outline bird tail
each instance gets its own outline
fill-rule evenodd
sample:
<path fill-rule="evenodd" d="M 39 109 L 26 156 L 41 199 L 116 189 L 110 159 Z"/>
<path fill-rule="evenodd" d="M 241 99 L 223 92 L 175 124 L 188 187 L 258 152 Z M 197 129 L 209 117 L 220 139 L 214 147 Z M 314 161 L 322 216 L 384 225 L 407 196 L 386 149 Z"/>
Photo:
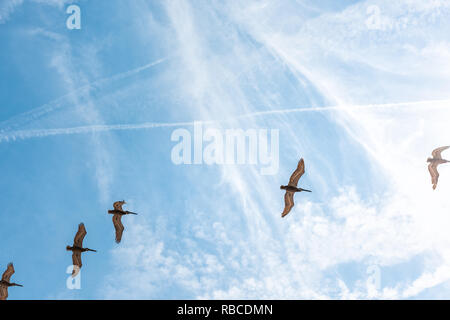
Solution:
<path fill-rule="evenodd" d="M 88 251 L 97 252 L 97 250 L 89 249 L 90 248 L 87 249 Z"/>
<path fill-rule="evenodd" d="M 13 283 L 12 284 L 13 286 L 22 287 L 24 286 L 19 284 Z"/>
<path fill-rule="evenodd" d="M 313 192 L 310 190 L 304 189 L 302 188 L 298 188 L 302 191 L 309 192 Z"/>
<path fill-rule="evenodd" d="M 133 212 L 127 211 L 125 212 L 128 214 L 138 215 L 138 214 Z"/>

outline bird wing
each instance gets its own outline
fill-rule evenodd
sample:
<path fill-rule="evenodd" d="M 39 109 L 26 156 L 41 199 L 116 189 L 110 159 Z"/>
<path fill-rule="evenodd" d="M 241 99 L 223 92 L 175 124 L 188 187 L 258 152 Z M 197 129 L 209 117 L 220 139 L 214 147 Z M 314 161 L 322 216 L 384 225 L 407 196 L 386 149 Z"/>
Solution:
<path fill-rule="evenodd" d="M 438 181 L 439 175 L 439 174 L 437 170 L 437 165 L 432 163 L 431 162 L 428 166 L 428 169 L 430 173 L 432 181 L 433 187 L 433 189 L 436 189 Z"/>
<path fill-rule="evenodd" d="M 438 148 L 432 151 L 432 154 L 433 158 L 438 159 L 442 159 L 441 154 L 441 152 L 449 148 L 450 146 L 444 146 L 439 148 Z"/>
<path fill-rule="evenodd" d="M 77 275 L 78 275 L 80 268 L 81 270 L 82 265 L 81 252 L 77 251 L 74 251 L 72 255 L 73 269 L 72 273 L 72 277 L 74 277 Z"/>
<path fill-rule="evenodd" d="M 284 198 L 285 202 L 285 206 L 284 210 L 282 214 L 282 217 L 286 216 L 290 211 L 294 205 L 294 192 L 288 191 L 286 191 Z"/>
<path fill-rule="evenodd" d="M 0 285 L 0 300 L 6 300 L 8 297 L 8 288 L 6 286 Z"/>
<path fill-rule="evenodd" d="M 10 282 L 10 279 L 11 277 L 15 272 L 13 265 L 13 263 L 9 263 L 7 268 L 5 272 L 3 273 L 2 278 L 3 281 Z"/>
<path fill-rule="evenodd" d="M 76 234 L 74 240 L 74 246 L 80 247 L 81 248 L 83 244 L 84 237 L 85 237 L 87 233 L 85 227 L 83 223 L 80 223 Z"/>
<path fill-rule="evenodd" d="M 115 228 L 116 234 L 116 235 L 115 239 L 116 243 L 120 243 L 124 229 L 124 227 L 121 221 L 121 218 L 122 216 L 118 214 L 114 214 L 112 220 Z"/>
<path fill-rule="evenodd" d="M 305 172 L 305 166 L 303 158 L 298 162 L 298 165 L 296 169 L 291 176 L 289 181 L 289 185 L 297 187 L 298 182 L 301 177 Z"/>
<path fill-rule="evenodd" d="M 113 206 L 115 210 L 122 211 L 123 211 L 122 207 L 125 202 L 123 201 L 117 201 L 115 202 L 114 202 Z"/>

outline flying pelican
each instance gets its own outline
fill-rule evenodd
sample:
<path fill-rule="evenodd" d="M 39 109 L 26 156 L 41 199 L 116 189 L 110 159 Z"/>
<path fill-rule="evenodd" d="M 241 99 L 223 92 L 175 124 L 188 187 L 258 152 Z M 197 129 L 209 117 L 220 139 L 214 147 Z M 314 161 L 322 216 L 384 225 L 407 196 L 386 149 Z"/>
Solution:
<path fill-rule="evenodd" d="M 281 189 L 287 190 L 284 197 L 285 203 L 285 207 L 283 212 L 281 216 L 283 217 L 287 215 L 290 211 L 294 205 L 294 193 L 303 191 L 310 192 L 312 191 L 304 189 L 297 187 L 298 182 L 301 177 L 305 172 L 305 166 L 303 158 L 301 158 L 296 169 L 291 176 L 289 182 L 287 186 L 280 186 L 280 190 Z"/>
<path fill-rule="evenodd" d="M 438 181 L 439 175 L 438 171 L 437 170 L 438 165 L 450 162 L 450 161 L 441 158 L 441 152 L 449 148 L 450 146 L 443 146 L 432 151 L 432 154 L 433 158 L 428 158 L 427 161 L 429 163 L 428 168 L 429 171 L 432 179 L 433 189 L 434 190 L 436 189 Z"/>
<path fill-rule="evenodd" d="M 6 300 L 8 297 L 8 288 L 14 286 L 23 287 L 22 285 L 14 283 L 10 283 L 10 279 L 11 277 L 15 272 L 14 268 L 13 263 L 9 263 L 7 268 L 5 272 L 3 273 L 2 278 L 0 281 L 0 300 Z"/>
<path fill-rule="evenodd" d="M 87 233 L 85 227 L 83 223 L 79 223 L 78 230 L 75 236 L 73 246 L 67 246 L 66 249 L 73 252 L 72 256 L 73 266 L 72 277 L 75 277 L 79 272 L 82 266 L 81 253 L 87 251 L 98 252 L 95 250 L 87 248 L 83 248 L 83 240 Z"/>
<path fill-rule="evenodd" d="M 124 200 L 122 201 L 118 201 L 114 202 L 113 207 L 115 208 L 112 210 L 108 210 L 108 214 L 113 214 L 113 216 L 112 220 L 115 228 L 116 234 L 115 239 L 116 243 L 120 243 L 124 229 L 124 227 L 121 221 L 122 216 L 125 215 L 132 214 L 137 215 L 137 213 L 132 212 L 123 210 L 122 206 L 127 203 Z"/>

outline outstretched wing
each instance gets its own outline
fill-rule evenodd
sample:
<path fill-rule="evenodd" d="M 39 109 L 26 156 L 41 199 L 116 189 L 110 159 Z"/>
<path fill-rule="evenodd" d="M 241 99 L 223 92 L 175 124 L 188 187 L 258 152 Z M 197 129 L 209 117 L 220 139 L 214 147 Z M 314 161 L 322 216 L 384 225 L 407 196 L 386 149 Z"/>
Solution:
<path fill-rule="evenodd" d="M 80 223 L 76 234 L 74 240 L 74 246 L 80 247 L 81 248 L 83 244 L 84 237 L 85 237 L 87 233 L 85 227 L 83 223 Z"/>
<path fill-rule="evenodd" d="M 1 285 L 0 286 L 0 300 L 6 300 L 8 297 L 8 287 Z"/>
<path fill-rule="evenodd" d="M 305 166 L 303 158 L 302 157 L 298 163 L 297 169 L 294 171 L 290 178 L 289 183 L 290 186 L 297 186 L 299 180 L 304 173 L 305 171 Z"/>
<path fill-rule="evenodd" d="M 284 198 L 285 202 L 285 206 L 284 210 L 282 214 L 282 217 L 286 216 L 291 210 L 294 205 L 294 192 L 286 191 Z"/>
<path fill-rule="evenodd" d="M 10 282 L 10 279 L 11 277 L 15 272 L 14 268 L 13 263 L 9 263 L 7 268 L 5 272 L 3 273 L 2 278 L 3 281 Z"/>
<path fill-rule="evenodd" d="M 428 169 L 430 173 L 433 186 L 433 190 L 436 189 L 438 181 L 439 175 L 438 171 L 437 170 L 437 165 L 431 163 L 428 165 Z"/>
<path fill-rule="evenodd" d="M 73 269 L 72 273 L 72 277 L 74 277 L 78 275 L 80 268 L 81 270 L 82 265 L 81 252 L 79 251 L 74 251 L 72 255 Z"/>
<path fill-rule="evenodd" d="M 124 210 L 122 208 L 123 204 L 125 204 L 125 201 L 117 201 L 115 202 L 114 202 L 113 206 L 115 210 L 122 211 Z"/>
<path fill-rule="evenodd" d="M 116 234 L 116 235 L 115 239 L 116 243 L 120 243 L 124 229 L 124 227 L 121 221 L 121 218 L 122 216 L 118 214 L 114 214 L 112 220 L 115 228 Z"/>
<path fill-rule="evenodd" d="M 449 148 L 450 146 L 444 146 L 439 148 L 438 148 L 432 151 L 432 154 L 433 158 L 438 159 L 442 159 L 441 154 L 441 152 Z"/>

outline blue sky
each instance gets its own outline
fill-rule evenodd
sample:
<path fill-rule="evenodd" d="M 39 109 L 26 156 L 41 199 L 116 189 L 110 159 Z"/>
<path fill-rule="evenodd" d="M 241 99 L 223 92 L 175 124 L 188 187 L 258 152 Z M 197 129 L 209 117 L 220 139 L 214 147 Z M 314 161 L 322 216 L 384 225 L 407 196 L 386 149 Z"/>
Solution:
<path fill-rule="evenodd" d="M 449 298 L 450 294 L 450 218 L 449 214 L 450 168 L 442 167 L 438 189 L 433 193 L 425 161 L 434 147 L 449 144 L 450 80 L 449 4 L 445 1 L 320 1 L 206 1 L 105 1 L 3 0 L 0 6 L 0 164 L 3 171 L 0 187 L 2 207 L 0 269 L 13 260 L 16 271 L 13 279 L 26 287 L 10 289 L 10 299 L 186 299 L 207 298 L 386 299 Z M 192 131 L 191 122 L 204 120 L 216 129 L 279 129 L 279 172 L 274 175 L 260 175 L 260 165 L 175 165 L 171 160 L 172 132 L 179 127 Z M 71 243 L 79 222 L 86 224 L 85 245 L 99 252 L 84 254 L 80 291 L 65 288 L 71 257 L 64 247 Z M 306 160 L 306 173 L 299 183 L 314 193 L 295 195 L 296 207 L 282 220 L 283 196 L 281 189 L 301 156 Z M 106 213 L 115 200 L 127 200 L 127 209 L 140 214 L 122 219 L 126 228 L 121 245 L 115 244 L 111 216 Z M 81 30 L 68 30 L 66 8 L 73 3 L 81 8 Z M 377 286 L 369 284 L 376 270 Z"/>

